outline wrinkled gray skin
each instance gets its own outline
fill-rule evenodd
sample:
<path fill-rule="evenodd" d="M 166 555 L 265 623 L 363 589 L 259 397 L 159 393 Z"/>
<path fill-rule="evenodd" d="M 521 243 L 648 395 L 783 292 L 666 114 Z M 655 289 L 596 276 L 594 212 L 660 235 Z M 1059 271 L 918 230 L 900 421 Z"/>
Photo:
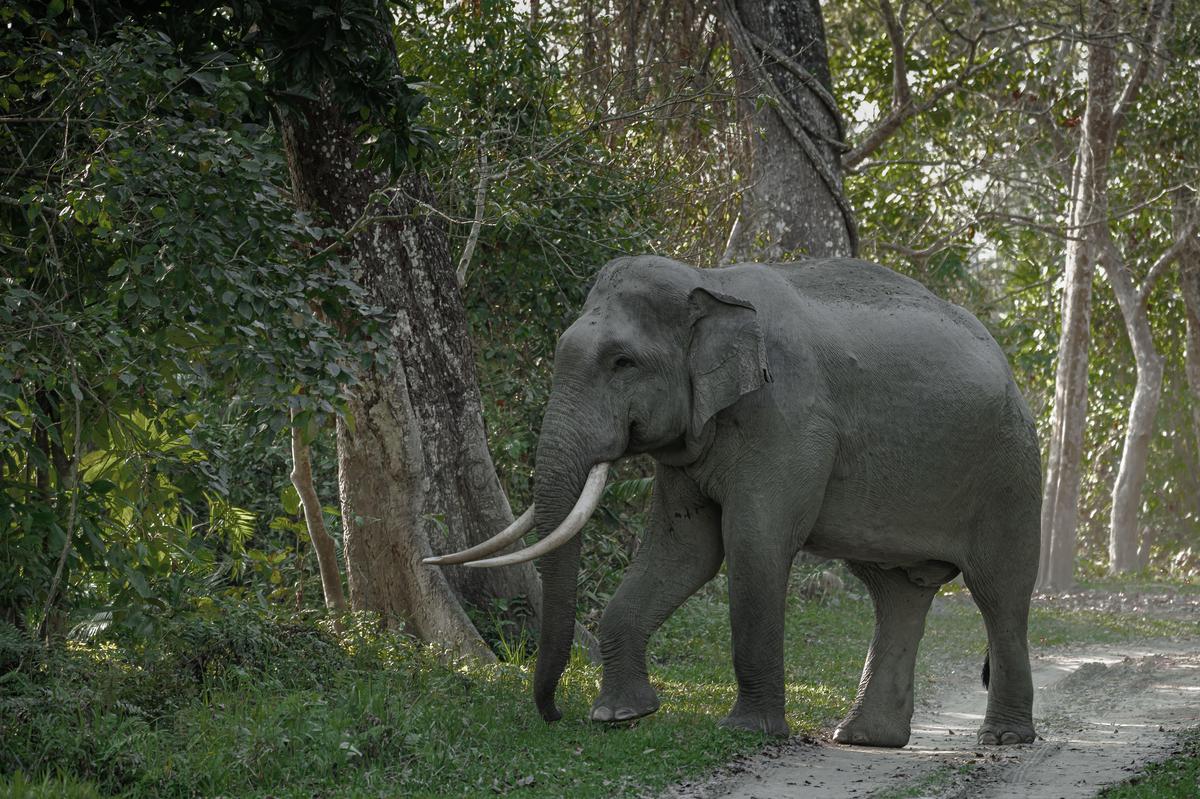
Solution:
<path fill-rule="evenodd" d="M 558 341 L 552 391 L 537 452 L 535 511 L 539 530 L 552 530 L 570 510 L 592 464 L 646 452 L 657 461 L 651 522 L 639 551 L 600 622 L 603 685 L 590 713 L 595 722 L 623 721 L 655 712 L 659 701 L 646 675 L 646 640 L 677 607 L 727 563 L 737 700 L 722 725 L 782 735 L 789 731 L 784 718 L 784 611 L 788 572 L 798 550 L 845 560 L 874 599 L 877 621 L 856 701 L 834 735 L 837 742 L 901 747 L 909 739 L 915 654 L 928 608 L 938 587 L 961 572 L 986 622 L 991 679 L 980 743 L 1032 742 L 1032 691 L 1026 636 L 1028 609 L 1038 561 L 1040 458 L 1033 422 L 997 344 L 973 316 L 882 266 L 846 258 L 699 270 L 662 257 L 617 258 L 603 268 L 580 317 Z M 544 621 L 535 678 L 535 699 L 544 719 L 560 718 L 553 698 L 572 640 L 580 542 L 579 538 L 538 561 L 544 584 Z"/>

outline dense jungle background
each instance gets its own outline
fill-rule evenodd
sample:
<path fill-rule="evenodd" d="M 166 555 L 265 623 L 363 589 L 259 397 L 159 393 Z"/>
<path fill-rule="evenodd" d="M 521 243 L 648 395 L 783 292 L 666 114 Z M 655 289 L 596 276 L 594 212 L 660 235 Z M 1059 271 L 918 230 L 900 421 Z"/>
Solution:
<path fill-rule="evenodd" d="M 1047 593 L 1190 583 L 1200 568 L 1200 2 L 801 2 L 798 27 L 770 34 L 775 5 L 747 0 L 620 0 L 413 2 L 16 2 L 0 5 L 0 787 L 12 795 L 294 795 L 530 792 L 613 795 L 697 773 L 762 742 L 695 724 L 730 695 L 721 577 L 655 643 L 663 680 L 679 689 L 681 713 L 624 741 L 542 728 L 526 696 L 539 612 L 537 573 L 528 565 L 495 574 L 421 567 L 420 557 L 483 541 L 527 506 L 557 337 L 577 315 L 597 270 L 617 254 L 654 252 L 706 268 L 741 260 L 794 260 L 830 249 L 886 264 L 979 316 L 1005 351 L 1046 444 L 1047 506 L 1041 587 Z M 796 614 L 814 651 L 789 688 L 793 728 L 817 731 L 852 698 L 871 610 L 837 564 L 797 564 Z M 569 709 L 595 689 L 590 632 L 636 550 L 653 481 L 649 460 L 621 464 L 584 536 L 577 656 L 565 682 Z M 1172 631 L 1084 607 L 1035 620 L 1043 639 Z M 802 232 L 822 202 L 833 208 L 845 241 Z M 507 765 L 512 740 L 527 754 L 554 749 L 554 767 Z M 779 198 L 767 175 L 808 175 Z M 936 651 L 962 646 L 958 622 Z"/>

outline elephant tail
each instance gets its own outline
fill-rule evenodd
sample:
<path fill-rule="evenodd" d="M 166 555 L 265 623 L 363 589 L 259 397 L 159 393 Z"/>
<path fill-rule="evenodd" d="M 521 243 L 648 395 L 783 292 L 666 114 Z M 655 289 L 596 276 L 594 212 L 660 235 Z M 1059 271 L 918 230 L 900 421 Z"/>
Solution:
<path fill-rule="evenodd" d="M 984 688 L 988 688 L 990 679 L 990 652 L 985 652 L 985 656 L 982 667 L 981 674 L 981 680 Z"/>

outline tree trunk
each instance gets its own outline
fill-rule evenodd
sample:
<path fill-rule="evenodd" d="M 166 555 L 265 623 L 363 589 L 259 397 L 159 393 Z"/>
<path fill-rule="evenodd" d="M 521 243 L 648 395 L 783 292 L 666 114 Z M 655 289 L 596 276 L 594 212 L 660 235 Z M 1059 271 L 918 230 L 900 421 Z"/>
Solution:
<path fill-rule="evenodd" d="M 402 259 L 409 266 L 392 286 L 401 315 L 400 356 L 405 369 L 410 400 L 419 428 L 429 482 L 426 486 L 427 539 L 440 551 L 455 551 L 485 541 L 512 522 L 513 515 L 488 450 L 473 346 L 446 236 L 438 218 L 417 208 L 436 205 L 426 180 L 414 178 L 403 186 L 410 205 L 406 212 L 413 220 L 401 226 Z M 471 569 L 461 566 L 442 568 L 464 600 L 485 610 L 495 598 L 527 597 L 531 614 L 540 613 L 540 582 L 532 563 L 493 569 Z"/>
<path fill-rule="evenodd" d="M 743 195 L 741 212 L 726 250 L 729 258 L 781 261 L 796 257 L 852 256 L 858 251 L 855 220 L 843 193 L 840 162 L 844 133 L 832 91 L 823 21 L 818 0 L 780 3 L 763 0 L 723 0 L 720 13 L 747 71 L 742 85 L 752 92 L 765 94 L 772 102 L 759 104 L 751 112 L 753 176 Z"/>
<path fill-rule="evenodd" d="M 378 610 L 391 624 L 405 619 L 419 635 L 449 642 L 469 642 L 468 650 L 484 649 L 449 587 L 471 602 L 485 607 L 493 599 L 526 595 L 535 614 L 540 606 L 540 585 L 531 564 L 492 570 L 440 570 L 419 564 L 435 540 L 441 548 L 460 548 L 485 540 L 513 519 L 487 451 L 472 347 L 444 231 L 436 217 L 428 212 L 433 200 L 425 178 L 418 173 L 407 176 L 389 200 L 374 195 L 386 185 L 381 175 L 351 167 L 359 153 L 353 126 L 323 92 L 317 100 L 299 101 L 281 114 L 283 136 L 298 204 L 325 213 L 342 229 L 359 228 L 350 239 L 347 254 L 356 258 L 370 303 L 381 306 L 392 320 L 393 369 L 368 373 L 351 406 L 353 420 L 339 424 L 339 469 L 351 604 L 357 609 Z"/>
<path fill-rule="evenodd" d="M 1195 445 L 1195 452 L 1200 458 L 1200 235 L 1192 234 L 1186 241 L 1179 255 L 1179 285 L 1185 308 L 1186 321 L 1185 338 L 1185 373 L 1192 399 L 1190 404 Z M 1176 237 L 1183 235 L 1187 224 L 1186 201 L 1194 202 L 1194 195 L 1189 191 L 1185 196 L 1182 191 L 1176 201 L 1173 219 Z M 1195 473 L 1200 474 L 1200 463 L 1196 463 Z"/>
<path fill-rule="evenodd" d="M 1062 304 L 1062 333 L 1060 337 L 1055 393 L 1041 522 L 1042 534 L 1038 590 L 1062 590 L 1073 584 L 1078 504 L 1087 400 L 1088 357 L 1094 264 L 1088 243 L 1080 237 L 1077 222 L 1082 218 L 1085 161 L 1090 161 L 1081 146 L 1072 180 L 1071 223 L 1076 235 L 1067 244 L 1065 283 Z"/>
<path fill-rule="evenodd" d="M 1042 515 L 1042 539 L 1038 586 L 1040 590 L 1062 590 L 1073 585 L 1079 496 L 1088 390 L 1088 356 L 1093 280 L 1100 233 L 1108 223 L 1107 172 L 1113 137 L 1113 113 L 1116 97 L 1114 37 L 1117 33 L 1118 13 L 1106 0 L 1093 0 L 1090 10 L 1090 35 L 1088 41 L 1088 95 L 1072 177 L 1062 308 L 1062 327 Z"/>
<path fill-rule="evenodd" d="M 324 524 L 322 507 L 313 482 L 309 447 L 300 428 L 293 426 L 291 433 L 291 443 L 293 466 L 290 479 L 298 494 L 305 518 L 306 525 L 318 564 L 326 608 L 340 616 L 347 608 L 338 566 L 334 541 L 329 535 Z M 292 419 L 294 425 L 295 415 L 293 410 Z"/>
<path fill-rule="evenodd" d="M 387 375 L 374 371 L 365 375 L 356 395 L 349 403 L 350 418 L 337 421 L 339 478 L 349 587 L 354 609 L 377 611 L 389 626 L 404 626 L 418 638 L 440 644 L 457 653 L 493 661 L 495 656 L 479 636 L 442 572 L 421 563 L 431 552 L 423 531 L 426 523 L 424 482 L 426 478 L 419 431 L 414 416 L 402 370 Z"/>
<path fill-rule="evenodd" d="M 1109 569 L 1114 575 L 1139 569 L 1138 513 L 1141 503 L 1141 495 L 1146 476 L 1149 451 L 1160 398 L 1164 367 L 1163 361 L 1154 344 L 1147 305 L 1133 283 L 1128 270 L 1117 254 L 1113 242 L 1106 242 L 1106 255 L 1101 260 L 1105 274 L 1118 300 L 1135 359 L 1136 379 L 1134 395 L 1130 409 L 1122 456 L 1114 489 L 1110 526 Z"/>

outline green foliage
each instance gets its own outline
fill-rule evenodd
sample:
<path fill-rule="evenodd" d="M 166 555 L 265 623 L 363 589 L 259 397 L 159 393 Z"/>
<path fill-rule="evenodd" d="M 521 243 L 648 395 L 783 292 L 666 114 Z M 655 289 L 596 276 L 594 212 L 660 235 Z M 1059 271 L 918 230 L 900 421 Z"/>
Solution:
<path fill-rule="evenodd" d="M 99 799 L 100 795 L 92 785 L 66 777 L 47 777 L 39 781 L 29 781 L 21 771 L 10 776 L 0 777 L 0 797 L 7 799 Z"/>
<path fill-rule="evenodd" d="M 1194 729 L 1181 736 L 1179 751 L 1172 757 L 1160 763 L 1154 763 L 1124 784 L 1101 791 L 1100 799 L 1188 799 L 1195 796 L 1200 784 L 1200 732 Z"/>
<path fill-rule="evenodd" d="M 344 0 L 334 3 L 311 3 L 300 0 L 243 1 L 201 0 L 184 4 L 117 0 L 107 3 L 71 7 L 84 29 L 108 29 L 121 26 L 129 18 L 162 35 L 189 60 L 211 66 L 231 67 L 259 91 L 258 108 L 265 112 L 269 105 L 283 112 L 325 93 L 361 124 L 356 132 L 365 144 L 360 167 L 382 168 L 397 174 L 417 160 L 432 140 L 416 119 L 426 100 L 413 79 L 396 72 L 390 44 L 393 17 L 389 4 L 380 0 Z"/>
<path fill-rule="evenodd" d="M 0 67 L 15 88 L 3 99 L 0 226 L 1 251 L 0 345 L 0 550 L 8 567 L 0 581 L 0 602 L 14 622 L 38 624 L 62 553 L 66 553 L 61 587 L 71 605 L 137 627 L 206 585 L 196 580 L 233 569 L 256 528 L 256 517 L 230 500 L 233 489 L 216 442 L 219 418 L 235 417 L 239 438 L 267 448 L 287 421 L 288 406 L 299 409 L 298 424 L 308 424 L 339 409 L 358 369 L 375 361 L 375 310 L 365 305 L 350 264 L 330 256 L 330 231 L 296 211 L 287 193 L 285 165 L 269 121 L 259 114 L 262 96 L 253 67 L 218 52 L 188 61 L 165 33 L 121 23 L 99 36 L 65 18 L 38 19 L 26 8 L 10 5 L 1 10 Z"/>

